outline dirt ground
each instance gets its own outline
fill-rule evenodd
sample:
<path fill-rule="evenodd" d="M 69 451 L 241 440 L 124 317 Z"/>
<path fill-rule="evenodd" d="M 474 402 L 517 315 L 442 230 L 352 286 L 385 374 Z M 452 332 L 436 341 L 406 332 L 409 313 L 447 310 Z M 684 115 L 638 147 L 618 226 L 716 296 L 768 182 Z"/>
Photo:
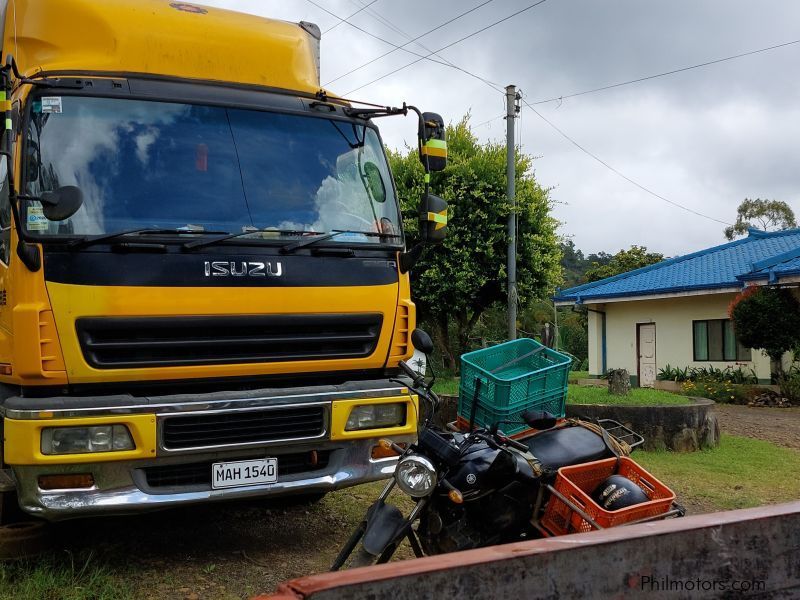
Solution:
<path fill-rule="evenodd" d="M 725 433 L 765 440 L 783 446 L 800 449 L 800 407 L 784 408 L 770 408 L 717 404 L 715 408 L 720 424 L 721 430 Z"/>
<path fill-rule="evenodd" d="M 85 558 L 89 553 L 132 587 L 135 598 L 166 600 L 238 599 L 274 589 L 281 582 L 295 577 L 327 570 L 339 548 L 363 513 L 381 490 L 383 482 L 333 492 L 315 504 L 300 504 L 254 501 L 187 508 L 134 516 L 76 521 L 57 524 L 54 528 L 58 552 Z M 800 449 L 800 408 L 784 409 L 717 405 L 722 432 L 767 440 L 781 445 Z M 691 501 L 687 507 L 694 514 L 714 510 L 713 506 Z M 411 557 L 406 549 L 400 557 Z"/>
<path fill-rule="evenodd" d="M 247 598 L 257 593 L 274 590 L 281 581 L 327 570 L 355 524 L 381 490 L 383 481 L 332 493 L 318 502 L 310 504 L 258 501 L 227 503 L 178 509 L 140 515 L 65 522 L 54 525 L 58 551 L 85 558 L 89 553 L 132 587 L 136 598 L 159 600 L 190 599 Z"/>

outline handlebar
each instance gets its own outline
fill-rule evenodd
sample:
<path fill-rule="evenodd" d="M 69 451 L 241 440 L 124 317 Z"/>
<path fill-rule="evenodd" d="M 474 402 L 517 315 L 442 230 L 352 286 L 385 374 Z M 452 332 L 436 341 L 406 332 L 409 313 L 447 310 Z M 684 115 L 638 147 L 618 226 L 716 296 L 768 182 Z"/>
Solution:
<path fill-rule="evenodd" d="M 498 435 L 498 438 L 505 444 L 523 452 L 528 452 L 529 448 L 524 444 L 512 439 L 502 435 Z"/>
<path fill-rule="evenodd" d="M 440 404 L 440 400 L 437 394 L 432 390 L 430 385 L 425 385 L 425 375 L 416 371 L 405 362 L 401 360 L 397 365 L 405 375 L 412 380 L 412 385 L 408 386 L 410 390 L 428 402 L 434 414 L 438 409 Z M 391 380 L 406 386 L 408 384 L 398 380 Z M 428 420 L 430 421 L 431 413 Z"/>
<path fill-rule="evenodd" d="M 498 421 L 488 431 L 492 438 L 497 442 L 503 445 L 507 445 L 523 452 L 528 452 L 529 448 L 525 445 L 510 438 L 498 429 L 499 422 L 514 423 L 509 421 Z"/>
<path fill-rule="evenodd" d="M 415 387 L 417 384 L 417 380 L 420 376 L 420 374 L 412 369 L 406 362 L 401 360 L 398 365 L 403 372 L 415 382 Z"/>

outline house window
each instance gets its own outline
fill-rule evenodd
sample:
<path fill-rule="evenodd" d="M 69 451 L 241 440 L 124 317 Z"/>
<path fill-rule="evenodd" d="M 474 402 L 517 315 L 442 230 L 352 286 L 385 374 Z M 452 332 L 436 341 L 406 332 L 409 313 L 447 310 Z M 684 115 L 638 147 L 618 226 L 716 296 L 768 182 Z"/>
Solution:
<path fill-rule="evenodd" d="M 723 319 L 693 321 L 693 361 L 751 361 L 751 350 L 742 345 L 736 338 L 732 320 Z"/>

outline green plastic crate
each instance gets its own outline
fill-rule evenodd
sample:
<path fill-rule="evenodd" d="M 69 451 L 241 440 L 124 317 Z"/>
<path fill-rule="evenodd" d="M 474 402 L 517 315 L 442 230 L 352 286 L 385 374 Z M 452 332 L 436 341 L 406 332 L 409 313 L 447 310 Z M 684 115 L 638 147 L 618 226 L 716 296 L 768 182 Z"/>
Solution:
<path fill-rule="evenodd" d="M 514 421 L 514 424 L 502 424 L 501 429 L 508 434 L 514 434 L 529 428 L 521 420 L 521 413 L 531 409 L 547 411 L 558 417 L 564 417 L 571 358 L 528 338 L 516 340 L 464 354 L 461 358 L 461 373 L 458 408 L 458 414 L 465 421 L 469 421 L 478 381 L 480 381 L 474 422 L 477 426 L 488 427 L 499 421 Z"/>

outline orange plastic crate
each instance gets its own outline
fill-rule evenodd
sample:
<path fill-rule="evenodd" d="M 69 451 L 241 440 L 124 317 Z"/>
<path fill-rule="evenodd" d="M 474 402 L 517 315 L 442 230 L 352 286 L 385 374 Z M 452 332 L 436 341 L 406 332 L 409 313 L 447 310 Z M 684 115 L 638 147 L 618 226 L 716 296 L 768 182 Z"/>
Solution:
<path fill-rule="evenodd" d="M 624 457 L 606 459 L 559 469 L 554 488 L 587 514 L 602 528 L 613 527 L 637 520 L 660 515 L 668 511 L 675 498 L 675 493 L 630 458 Z M 615 511 L 608 511 L 599 506 L 590 496 L 603 481 L 615 473 L 628 478 L 638 485 L 651 500 Z M 592 531 L 594 527 L 578 513 L 556 496 L 552 495 L 547 505 L 540 524 L 554 535 Z"/>

